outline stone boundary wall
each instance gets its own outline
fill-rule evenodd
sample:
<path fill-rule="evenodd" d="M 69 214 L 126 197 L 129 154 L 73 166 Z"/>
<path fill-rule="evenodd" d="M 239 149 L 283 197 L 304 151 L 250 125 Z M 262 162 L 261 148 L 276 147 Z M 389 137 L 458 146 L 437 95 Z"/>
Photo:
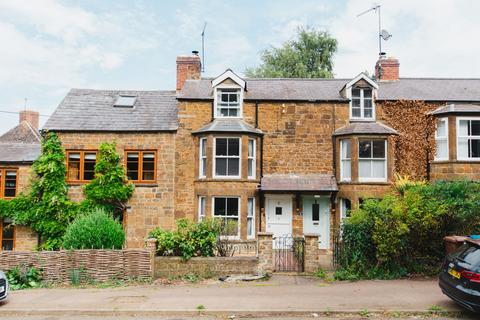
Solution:
<path fill-rule="evenodd" d="M 194 275 L 206 278 L 217 277 L 236 274 L 256 274 L 258 271 L 258 258 L 254 256 L 252 257 L 195 257 L 186 261 L 179 257 L 171 257 L 157 256 L 155 259 L 154 278 L 161 278 L 172 277 L 176 278 L 188 275 Z"/>
<path fill-rule="evenodd" d="M 80 278 L 83 282 L 87 281 L 104 282 L 110 280 L 125 280 L 133 278 L 140 279 L 151 279 L 153 272 L 151 261 L 151 251 L 144 249 L 127 249 L 123 250 L 70 250 L 29 252 L 13 251 L 0 251 L 0 270 L 6 271 L 18 266 L 32 266 L 42 270 L 42 276 L 43 280 L 51 282 L 67 283 L 71 282 L 72 272 L 79 272 Z"/>

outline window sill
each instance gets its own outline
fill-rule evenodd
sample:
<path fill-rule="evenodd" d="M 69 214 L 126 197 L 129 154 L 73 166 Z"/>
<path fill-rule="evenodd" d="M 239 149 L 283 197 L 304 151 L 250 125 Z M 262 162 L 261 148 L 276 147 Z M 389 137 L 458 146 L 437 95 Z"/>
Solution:
<path fill-rule="evenodd" d="M 344 181 L 339 181 L 338 184 L 341 185 L 389 185 L 392 183 L 388 181 L 349 181 L 350 182 Z"/>
<path fill-rule="evenodd" d="M 199 178 L 194 181 L 197 182 L 240 182 L 244 183 L 242 182 L 260 183 L 260 180 L 258 179 L 254 179 L 234 178 L 230 178 L 224 177 L 226 178 Z"/>
<path fill-rule="evenodd" d="M 377 120 L 374 118 L 350 118 L 349 121 L 352 122 L 374 122 Z"/>
<path fill-rule="evenodd" d="M 471 164 L 480 163 L 480 159 L 465 159 L 447 160 L 449 159 L 442 160 L 438 159 L 440 160 L 434 160 L 430 163 L 433 164 Z"/>
<path fill-rule="evenodd" d="M 130 182 L 136 186 L 134 187 L 158 187 L 158 184 L 154 182 L 149 183 L 145 182 Z"/>

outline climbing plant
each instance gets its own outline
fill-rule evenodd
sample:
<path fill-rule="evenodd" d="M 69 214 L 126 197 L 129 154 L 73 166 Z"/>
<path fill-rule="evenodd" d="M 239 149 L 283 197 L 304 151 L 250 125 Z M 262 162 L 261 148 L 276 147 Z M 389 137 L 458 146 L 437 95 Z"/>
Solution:
<path fill-rule="evenodd" d="M 116 152 L 114 143 L 104 143 L 100 145 L 98 161 L 95 166 L 95 178 L 84 187 L 85 199 L 79 203 L 70 201 L 68 197 L 68 187 L 66 181 L 65 153 L 59 138 L 55 133 L 47 132 L 42 139 L 41 155 L 33 164 L 32 169 L 33 173 L 30 187 L 15 198 L 8 200 L 0 199 L 0 218 L 11 218 L 14 224 L 28 226 L 40 235 L 40 249 L 54 250 L 62 247 L 62 240 L 68 226 L 78 215 L 91 212 L 100 207 L 113 214 L 119 214 L 125 209 L 126 203 L 133 194 L 134 186 L 127 181 L 123 168 L 120 163 L 120 157 Z"/>
<path fill-rule="evenodd" d="M 68 189 L 65 180 L 66 171 L 65 162 L 65 153 L 58 137 L 55 133 L 47 132 L 42 139 L 41 153 L 38 159 L 34 161 L 32 168 L 33 172 L 33 176 L 29 190 L 10 200 L 2 200 L 0 203 L 0 216 L 11 218 L 15 224 L 26 225 L 30 227 L 39 234 L 41 242 L 40 249 L 56 249 L 60 247 L 62 242 L 62 238 L 67 226 L 74 218 L 77 212 L 75 204 L 68 200 Z"/>
<path fill-rule="evenodd" d="M 116 151 L 116 143 L 102 143 L 99 148 L 98 158 L 95 167 L 95 176 L 93 180 L 83 188 L 86 199 L 82 205 L 97 207 L 102 207 L 113 214 L 117 217 L 121 216 L 126 207 L 127 202 L 133 194 L 134 188 L 133 184 L 129 183 L 125 175 L 124 169 L 120 162 L 120 158 Z"/>

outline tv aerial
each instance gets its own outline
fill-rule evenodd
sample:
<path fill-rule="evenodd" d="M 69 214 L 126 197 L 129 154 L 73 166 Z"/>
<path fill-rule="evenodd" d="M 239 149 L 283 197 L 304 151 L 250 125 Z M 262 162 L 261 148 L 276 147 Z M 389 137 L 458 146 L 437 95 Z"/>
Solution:
<path fill-rule="evenodd" d="M 379 14 L 378 15 L 378 27 L 379 47 L 379 56 L 381 56 L 385 55 L 385 52 L 382 52 L 382 39 L 385 41 L 389 40 L 392 36 L 387 30 L 381 28 L 381 5 L 375 4 L 374 3 L 373 7 L 357 15 L 357 17 L 359 17 L 370 12 L 374 11 Z"/>
<path fill-rule="evenodd" d="M 207 24 L 207 22 L 205 21 L 202 33 L 201 32 L 202 42 L 202 59 L 201 72 L 205 73 L 205 31 Z"/>

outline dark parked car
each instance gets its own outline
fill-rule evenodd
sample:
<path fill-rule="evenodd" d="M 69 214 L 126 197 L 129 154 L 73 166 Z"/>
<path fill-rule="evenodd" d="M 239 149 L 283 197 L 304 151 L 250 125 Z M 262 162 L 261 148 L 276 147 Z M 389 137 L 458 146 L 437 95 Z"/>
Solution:
<path fill-rule="evenodd" d="M 5 274 L 1 271 L 0 272 L 0 301 L 1 301 L 7 298 L 9 288 L 7 279 Z"/>
<path fill-rule="evenodd" d="M 439 284 L 444 294 L 462 306 L 474 312 L 480 312 L 480 243 L 472 240 L 466 240 L 464 244 L 451 254 L 447 256 L 439 278 Z"/>

